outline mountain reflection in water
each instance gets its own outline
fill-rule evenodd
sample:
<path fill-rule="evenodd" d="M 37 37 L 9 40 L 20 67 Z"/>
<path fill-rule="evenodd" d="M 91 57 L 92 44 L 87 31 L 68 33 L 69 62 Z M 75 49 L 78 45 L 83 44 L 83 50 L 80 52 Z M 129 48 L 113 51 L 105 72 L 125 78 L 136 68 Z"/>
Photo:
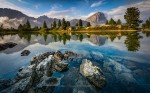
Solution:
<path fill-rule="evenodd" d="M 26 47 L 32 44 L 38 43 L 44 45 L 48 45 L 49 43 L 56 42 L 63 42 L 64 45 L 71 40 L 78 40 L 82 42 L 82 40 L 88 38 L 89 41 L 94 44 L 99 46 L 104 45 L 107 40 L 108 39 L 109 39 L 113 42 L 116 38 L 119 40 L 123 37 L 125 36 L 127 38 L 123 41 L 126 46 L 126 47 L 128 50 L 129 51 L 138 51 L 138 50 L 140 47 L 140 39 L 144 36 L 142 36 L 137 32 L 127 33 L 129 32 L 116 33 L 118 32 L 114 32 L 110 33 L 100 33 L 100 35 L 90 34 L 85 34 L 87 33 L 81 34 L 83 33 L 79 33 L 65 34 L 67 33 L 62 34 L 56 33 L 46 33 L 42 34 L 38 33 L 26 33 L 10 34 L 5 34 L 7 35 L 1 34 L 0 37 L 0 43 L 13 42 L 17 43 L 18 45 L 12 49 L 8 49 L 2 52 L 9 53 L 7 54 L 15 52 L 22 50 Z M 148 37 L 149 36 L 146 32 L 146 36 Z"/>
<path fill-rule="evenodd" d="M 115 93 L 128 93 L 129 91 L 132 93 L 136 92 L 137 93 L 142 93 L 140 92 L 148 93 L 150 90 L 150 72 L 149 74 L 150 68 L 150 62 L 149 64 L 150 56 L 149 49 L 150 43 L 150 32 L 114 32 L 84 33 L 40 33 L 36 32 L 32 33 L 31 32 L 25 33 L 4 34 L 0 34 L 0 44 L 8 42 L 14 42 L 18 44 L 15 47 L 6 49 L 6 50 L 0 52 L 0 78 L 8 79 L 13 78 L 18 70 L 22 66 L 28 66 L 32 57 L 40 53 L 44 53 L 48 51 L 58 51 L 56 50 L 65 51 L 72 51 L 78 54 L 80 54 L 83 56 L 80 59 L 72 62 L 68 62 L 69 64 L 69 70 L 65 72 L 61 73 L 56 73 L 53 75 L 60 78 L 60 84 L 51 90 L 55 93 L 76 93 L 80 92 L 87 93 L 112 93 L 112 91 Z M 99 90 L 94 89 L 79 73 L 79 67 L 83 58 L 90 59 L 93 63 L 102 69 L 107 80 L 107 85 L 103 89 Z M 19 55 L 24 49 L 31 50 L 31 55 L 23 57 Z"/>

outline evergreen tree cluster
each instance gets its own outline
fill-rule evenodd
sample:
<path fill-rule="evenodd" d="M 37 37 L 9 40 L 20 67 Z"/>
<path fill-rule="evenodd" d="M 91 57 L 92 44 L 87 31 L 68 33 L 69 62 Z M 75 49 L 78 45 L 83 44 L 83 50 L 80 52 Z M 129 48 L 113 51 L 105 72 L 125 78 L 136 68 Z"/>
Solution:
<path fill-rule="evenodd" d="M 75 26 L 82 27 L 83 27 L 83 23 L 81 19 L 79 19 L 77 23 L 76 22 Z"/>
<path fill-rule="evenodd" d="M 70 27 L 70 22 L 65 20 L 63 17 L 62 21 L 60 20 L 59 19 L 57 23 L 55 19 L 51 25 L 52 30 L 53 29 L 60 28 L 64 30 L 66 30 L 67 27 Z"/>
<path fill-rule="evenodd" d="M 62 21 L 61 20 L 58 20 L 58 22 L 56 22 L 56 20 L 54 19 L 53 23 L 51 25 L 50 27 L 51 29 L 58 29 L 58 28 L 61 28 L 61 29 L 66 30 L 67 27 L 70 27 L 70 22 L 69 21 L 65 21 L 65 19 L 63 18 Z M 31 29 L 31 26 L 29 20 L 27 20 L 27 22 L 23 25 L 21 24 L 18 26 L 18 29 L 19 31 L 31 31 L 31 30 L 39 30 L 38 26 L 35 26 L 34 28 Z M 43 27 L 42 28 L 44 28 L 44 29 L 48 29 L 48 27 L 46 21 L 43 22 Z M 41 27 L 40 28 L 41 28 Z"/>
<path fill-rule="evenodd" d="M 31 30 L 31 26 L 29 20 L 27 20 L 27 21 L 24 25 L 20 24 L 18 27 L 18 30 L 21 31 L 30 31 Z"/>
<path fill-rule="evenodd" d="M 109 21 L 107 19 L 106 24 L 107 25 L 118 25 L 122 24 L 121 20 L 119 18 L 116 22 L 112 17 Z"/>
<path fill-rule="evenodd" d="M 144 24 L 142 24 L 142 28 L 145 29 L 150 29 L 150 18 L 146 20 Z"/>

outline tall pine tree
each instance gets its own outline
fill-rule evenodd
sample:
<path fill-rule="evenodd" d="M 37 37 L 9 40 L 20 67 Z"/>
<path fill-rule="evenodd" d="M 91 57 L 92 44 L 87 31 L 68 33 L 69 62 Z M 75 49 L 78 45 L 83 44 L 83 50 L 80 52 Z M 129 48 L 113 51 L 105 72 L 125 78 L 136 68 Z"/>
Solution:
<path fill-rule="evenodd" d="M 109 25 L 116 25 L 116 23 L 112 17 L 109 22 Z"/>
<path fill-rule="evenodd" d="M 56 25 L 56 20 L 54 20 L 53 23 L 53 28 L 56 28 L 57 24 Z"/>
<path fill-rule="evenodd" d="M 79 19 L 79 26 L 82 27 L 83 26 L 82 21 L 83 20 Z"/>
<path fill-rule="evenodd" d="M 120 19 L 119 18 L 117 21 L 117 25 L 123 24 L 122 23 Z"/>
<path fill-rule="evenodd" d="M 66 22 L 64 18 L 62 20 L 62 29 L 66 30 Z"/>
<path fill-rule="evenodd" d="M 127 8 L 127 10 L 124 16 L 124 20 L 125 19 L 128 26 L 132 28 L 136 28 L 140 26 L 139 25 L 142 21 L 138 18 L 140 18 L 140 12 L 138 8 L 134 7 L 129 7 L 131 8 Z"/>
<path fill-rule="evenodd" d="M 68 21 L 66 23 L 68 28 L 69 26 L 70 28 L 70 22 Z"/>
<path fill-rule="evenodd" d="M 31 29 L 31 26 L 29 20 L 27 20 L 26 24 L 26 28 L 29 29 Z"/>
<path fill-rule="evenodd" d="M 62 21 L 58 20 L 58 28 L 62 27 L 61 26 L 61 22 Z"/>
<path fill-rule="evenodd" d="M 43 26 L 43 28 L 47 28 L 47 25 L 46 21 L 44 21 Z"/>

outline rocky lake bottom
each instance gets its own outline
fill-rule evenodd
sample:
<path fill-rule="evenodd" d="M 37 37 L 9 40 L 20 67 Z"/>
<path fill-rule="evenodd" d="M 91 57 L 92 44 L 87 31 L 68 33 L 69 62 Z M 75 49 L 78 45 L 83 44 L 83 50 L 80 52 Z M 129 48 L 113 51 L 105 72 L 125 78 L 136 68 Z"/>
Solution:
<path fill-rule="evenodd" d="M 149 93 L 150 89 L 150 62 L 149 64 L 150 56 L 149 49 L 150 43 L 150 33 L 134 32 L 131 33 L 117 33 L 97 35 L 89 34 L 80 34 L 82 33 L 66 35 L 68 34 L 61 35 L 59 34 L 49 34 L 45 35 L 37 34 L 26 35 L 14 34 L 1 35 L 0 40 L 0 44 L 6 44 L 5 47 L 0 46 L 1 49 L 0 54 L 0 92 L 5 93 L 18 93 L 22 92 L 37 93 L 142 93 Z M 29 50 L 29 55 L 27 51 L 23 52 L 25 50 Z M 11 45 L 7 43 L 12 41 Z M 25 56 L 21 55 L 25 52 Z"/>

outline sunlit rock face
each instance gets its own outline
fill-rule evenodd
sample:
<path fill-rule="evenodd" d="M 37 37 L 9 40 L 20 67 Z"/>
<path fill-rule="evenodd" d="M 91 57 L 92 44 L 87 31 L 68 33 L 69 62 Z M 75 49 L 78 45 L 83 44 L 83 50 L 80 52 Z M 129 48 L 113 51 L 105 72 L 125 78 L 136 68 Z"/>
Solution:
<path fill-rule="evenodd" d="M 95 66 L 94 65 L 92 62 L 86 59 L 84 59 L 83 58 L 82 63 L 80 66 L 80 73 L 84 76 L 92 83 L 93 83 L 93 85 L 99 88 L 102 88 L 106 83 L 106 81 L 103 75 L 103 73 L 101 69 L 99 67 Z"/>
<path fill-rule="evenodd" d="M 105 13 L 99 12 L 98 12 L 94 14 L 85 20 L 91 23 L 91 25 L 96 25 L 105 24 L 107 20 L 104 14 Z"/>
<path fill-rule="evenodd" d="M 104 45 L 107 39 L 107 38 L 103 36 L 99 36 L 93 35 L 94 36 L 90 36 L 90 38 L 88 40 L 92 43 L 96 45 L 100 46 Z"/>

